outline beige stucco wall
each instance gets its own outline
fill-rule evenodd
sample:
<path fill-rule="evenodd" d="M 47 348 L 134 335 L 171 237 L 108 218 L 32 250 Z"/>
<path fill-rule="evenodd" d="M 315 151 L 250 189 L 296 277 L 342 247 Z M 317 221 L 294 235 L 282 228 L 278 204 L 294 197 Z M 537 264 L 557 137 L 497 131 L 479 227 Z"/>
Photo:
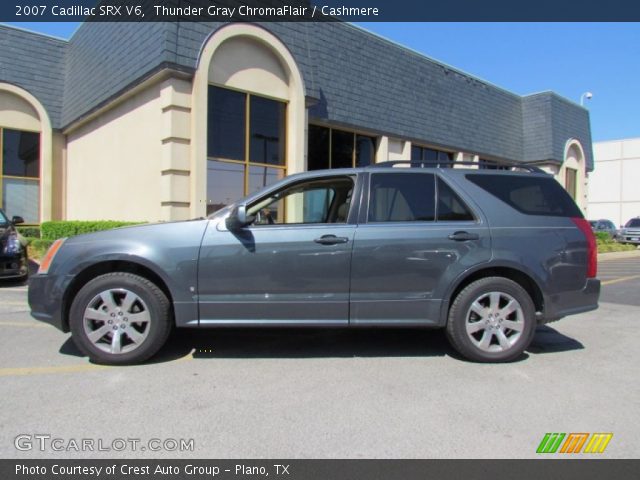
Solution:
<path fill-rule="evenodd" d="M 66 219 L 84 220 L 113 219 L 132 221 L 156 221 L 162 219 L 161 188 L 163 120 L 161 100 L 161 83 L 151 86 L 76 129 L 67 133 L 66 189 Z"/>
<path fill-rule="evenodd" d="M 5 127 L 19 130 L 32 131 L 40 132 L 41 128 L 39 116 L 34 107 L 24 99 L 10 92 L 0 90 L 0 127 Z"/>

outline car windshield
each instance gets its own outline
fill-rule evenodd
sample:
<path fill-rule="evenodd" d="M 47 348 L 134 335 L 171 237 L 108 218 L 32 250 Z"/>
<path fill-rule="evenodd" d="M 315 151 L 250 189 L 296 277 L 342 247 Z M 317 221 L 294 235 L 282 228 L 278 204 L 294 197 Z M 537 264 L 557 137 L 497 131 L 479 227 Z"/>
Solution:
<path fill-rule="evenodd" d="M 0 210 L 0 225 L 5 226 L 9 223 L 9 222 L 7 218 L 2 210 Z"/>
<path fill-rule="evenodd" d="M 625 228 L 636 228 L 640 227 L 640 218 L 637 218 L 629 220 L 625 226 Z"/>

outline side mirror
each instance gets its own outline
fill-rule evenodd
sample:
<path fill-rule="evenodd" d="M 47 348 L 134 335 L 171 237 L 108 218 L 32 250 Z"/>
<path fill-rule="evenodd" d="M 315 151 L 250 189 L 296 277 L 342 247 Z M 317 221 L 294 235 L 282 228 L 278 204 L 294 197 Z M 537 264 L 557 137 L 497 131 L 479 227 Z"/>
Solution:
<path fill-rule="evenodd" d="M 23 217 L 19 216 L 13 216 L 13 217 L 11 221 L 14 225 L 21 224 L 25 223 Z"/>
<path fill-rule="evenodd" d="M 233 208 L 230 215 L 227 218 L 225 223 L 228 230 L 233 231 L 238 231 L 249 225 L 254 222 L 255 216 L 251 215 L 247 215 L 246 206 L 245 204 L 240 204 Z"/>

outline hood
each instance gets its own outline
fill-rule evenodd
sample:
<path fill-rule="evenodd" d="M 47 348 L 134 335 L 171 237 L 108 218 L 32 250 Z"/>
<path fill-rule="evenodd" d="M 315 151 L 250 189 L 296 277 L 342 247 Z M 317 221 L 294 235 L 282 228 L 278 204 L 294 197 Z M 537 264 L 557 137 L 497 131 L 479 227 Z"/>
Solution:
<path fill-rule="evenodd" d="M 155 223 L 125 226 L 97 232 L 82 234 L 68 238 L 66 244 L 76 244 L 109 241 L 116 241 L 124 239 L 143 239 L 151 237 L 160 238 L 170 232 L 173 234 L 180 231 L 191 231 L 193 225 L 201 223 L 206 226 L 207 220 L 199 219 L 179 221 Z"/>

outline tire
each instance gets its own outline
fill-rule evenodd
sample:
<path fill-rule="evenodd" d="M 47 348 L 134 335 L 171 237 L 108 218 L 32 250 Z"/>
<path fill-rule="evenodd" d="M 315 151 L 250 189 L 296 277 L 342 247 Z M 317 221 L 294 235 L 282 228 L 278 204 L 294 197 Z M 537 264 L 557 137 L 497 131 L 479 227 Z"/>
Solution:
<path fill-rule="evenodd" d="M 73 340 L 77 347 L 95 363 L 110 365 L 120 365 L 141 363 L 153 356 L 165 343 L 171 330 L 172 322 L 170 311 L 170 302 L 160 288 L 152 282 L 138 275 L 122 272 L 116 272 L 99 276 L 88 282 L 76 295 L 71 306 L 69 322 Z"/>
<path fill-rule="evenodd" d="M 508 362 L 520 357 L 533 339 L 536 327 L 535 308 L 530 295 L 518 284 L 511 280 L 501 277 L 487 277 L 473 282 L 464 288 L 453 301 L 449 313 L 446 331 L 450 343 L 464 358 L 478 362 Z"/>

